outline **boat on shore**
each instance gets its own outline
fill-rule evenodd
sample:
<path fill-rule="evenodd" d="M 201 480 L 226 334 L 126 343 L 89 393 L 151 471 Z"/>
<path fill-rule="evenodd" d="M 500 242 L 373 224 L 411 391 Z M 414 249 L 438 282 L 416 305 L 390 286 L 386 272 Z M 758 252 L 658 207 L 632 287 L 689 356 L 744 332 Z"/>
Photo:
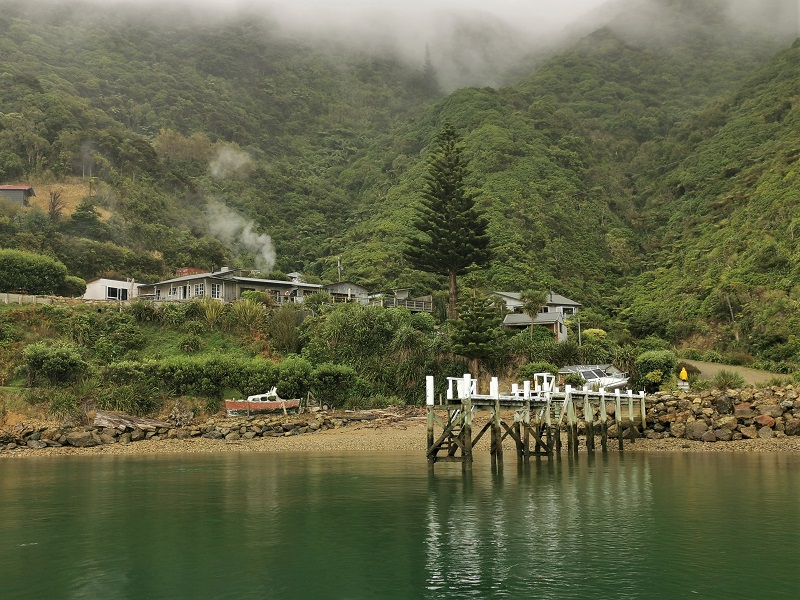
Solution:
<path fill-rule="evenodd" d="M 283 399 L 278 396 L 276 388 L 272 388 L 268 393 L 253 395 L 249 396 L 245 399 L 225 399 L 225 405 L 226 411 L 229 416 L 248 416 L 256 414 L 262 414 L 282 411 L 286 414 L 291 411 L 295 413 L 299 412 L 300 404 L 300 399 Z"/>

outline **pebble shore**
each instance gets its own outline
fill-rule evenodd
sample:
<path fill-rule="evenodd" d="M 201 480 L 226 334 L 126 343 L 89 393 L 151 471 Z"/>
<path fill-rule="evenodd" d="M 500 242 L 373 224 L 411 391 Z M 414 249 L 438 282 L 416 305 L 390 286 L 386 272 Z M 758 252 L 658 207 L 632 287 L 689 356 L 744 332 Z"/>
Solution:
<path fill-rule="evenodd" d="M 299 452 L 322 453 L 355 452 L 400 452 L 417 453 L 424 459 L 426 436 L 424 408 L 406 413 L 399 418 L 352 422 L 344 426 L 298 435 L 232 440 L 197 437 L 182 439 L 166 439 L 144 440 L 133 443 L 114 443 L 82 448 L 67 446 L 31 450 L 24 448 L 0 452 L 0 458 L 27 458 L 61 456 L 114 455 L 134 455 L 180 453 L 255 452 Z M 800 436 L 787 436 L 782 438 L 760 439 L 747 439 L 709 443 L 679 438 L 650 439 L 640 438 L 633 443 L 626 440 L 624 452 L 765 452 L 800 453 Z M 488 454 L 488 436 L 483 436 L 475 451 Z M 609 440 L 608 449 L 612 452 L 618 451 L 616 440 Z M 506 449 L 507 456 L 513 460 L 513 448 L 509 443 Z M 582 436 L 578 452 L 587 452 Z"/>

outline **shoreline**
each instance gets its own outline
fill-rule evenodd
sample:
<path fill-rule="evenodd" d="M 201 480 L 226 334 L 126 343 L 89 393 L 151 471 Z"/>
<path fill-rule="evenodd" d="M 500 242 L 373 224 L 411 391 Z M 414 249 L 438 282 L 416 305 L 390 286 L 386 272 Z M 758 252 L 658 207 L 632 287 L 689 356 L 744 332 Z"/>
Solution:
<path fill-rule="evenodd" d="M 232 440 L 199 438 L 143 440 L 131 443 L 112 443 L 82 448 L 68 446 L 33 449 L 22 446 L 12 450 L 0 450 L 0 459 L 70 456 L 128 456 L 159 454 L 184 454 L 232 452 L 313 453 L 321 452 L 336 453 L 358 452 L 363 453 L 383 452 L 418 453 L 422 462 L 425 458 L 426 438 L 426 426 L 424 417 L 414 415 L 388 423 L 358 422 L 344 426 L 297 435 Z M 624 452 L 678 453 L 695 452 L 767 453 L 800 454 L 800 436 L 786 436 L 782 438 L 708 442 L 694 441 L 683 438 L 665 438 L 659 439 L 637 438 L 634 444 L 625 439 Z M 504 446 L 506 463 L 513 463 L 517 461 L 511 441 L 506 439 Z M 475 448 L 476 455 L 488 454 L 488 436 L 484 436 Z M 608 452 L 619 452 L 616 440 L 609 438 Z M 579 454 L 587 454 L 585 438 L 580 436 Z M 566 455 L 566 435 L 562 434 L 563 443 L 562 456 Z M 598 439 L 595 453 L 601 453 Z"/>

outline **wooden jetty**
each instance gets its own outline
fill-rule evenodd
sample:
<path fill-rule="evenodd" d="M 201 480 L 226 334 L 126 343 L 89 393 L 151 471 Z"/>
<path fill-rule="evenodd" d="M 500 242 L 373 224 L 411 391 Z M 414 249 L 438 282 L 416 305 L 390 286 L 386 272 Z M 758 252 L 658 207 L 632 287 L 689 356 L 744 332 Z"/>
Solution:
<path fill-rule="evenodd" d="M 555 384 L 555 377 L 549 373 L 538 373 L 534 380 L 512 385 L 511 390 L 502 394 L 497 377 L 491 379 L 489 394 L 477 394 L 477 381 L 467 374 L 460 378 L 449 378 L 445 399 L 436 402 L 434 377 L 426 377 L 427 433 L 427 459 L 431 468 L 438 462 L 461 462 L 464 468 L 471 468 L 474 448 L 488 430 L 490 437 L 490 452 L 493 467 L 503 464 L 503 441 L 511 437 L 518 461 L 528 461 L 530 457 L 553 457 L 562 451 L 562 428 L 566 433 L 568 453 L 578 453 L 578 420 L 584 421 L 586 447 L 589 452 L 594 452 L 598 434 L 602 452 L 607 451 L 609 426 L 615 423 L 619 450 L 624 450 L 624 427 L 631 443 L 644 432 L 646 425 L 645 393 L 634 391 L 574 389 L 567 385 L 561 390 Z M 473 436 L 473 421 L 479 412 L 489 413 L 486 423 Z M 510 422 L 506 422 L 504 415 L 514 414 Z M 613 418 L 609 416 L 609 405 L 614 407 Z"/>

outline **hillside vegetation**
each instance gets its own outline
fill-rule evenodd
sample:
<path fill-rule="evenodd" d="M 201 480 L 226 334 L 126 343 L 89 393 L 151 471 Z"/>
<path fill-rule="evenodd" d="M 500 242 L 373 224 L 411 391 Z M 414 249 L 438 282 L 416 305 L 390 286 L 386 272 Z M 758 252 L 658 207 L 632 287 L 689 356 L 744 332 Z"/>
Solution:
<path fill-rule="evenodd" d="M 0 0 L 0 183 L 35 183 L 39 211 L 0 206 L 0 246 L 47 254 L 63 261 L 72 276 L 109 276 L 150 281 L 168 277 L 176 267 L 232 264 L 264 271 L 302 271 L 309 280 L 335 281 L 340 259 L 345 277 L 377 290 L 406 286 L 421 294 L 447 289 L 444 279 L 414 270 L 402 258 L 432 142 L 447 121 L 462 135 L 471 173 L 468 185 L 489 220 L 492 260 L 480 275 L 486 289 L 553 289 L 584 304 L 583 326 L 606 329 L 618 343 L 655 335 L 675 344 L 720 352 L 788 372 L 799 362 L 797 241 L 798 44 L 771 32 L 742 29 L 727 17 L 725 0 L 705 3 L 665 0 L 633 5 L 601 28 L 544 59 L 527 57 L 513 68 L 517 82 L 502 88 L 465 88 L 443 96 L 433 62 L 411 65 L 390 53 L 370 54 L 342 43 L 302 41 L 263 16 L 245 15 L 210 22 L 181 14 L 142 15 L 133 8 Z M 643 10 L 657 10 L 658 19 L 642 27 Z M 527 75 L 520 70 L 534 61 L 539 66 Z M 50 195 L 61 190 L 63 203 Z"/>

